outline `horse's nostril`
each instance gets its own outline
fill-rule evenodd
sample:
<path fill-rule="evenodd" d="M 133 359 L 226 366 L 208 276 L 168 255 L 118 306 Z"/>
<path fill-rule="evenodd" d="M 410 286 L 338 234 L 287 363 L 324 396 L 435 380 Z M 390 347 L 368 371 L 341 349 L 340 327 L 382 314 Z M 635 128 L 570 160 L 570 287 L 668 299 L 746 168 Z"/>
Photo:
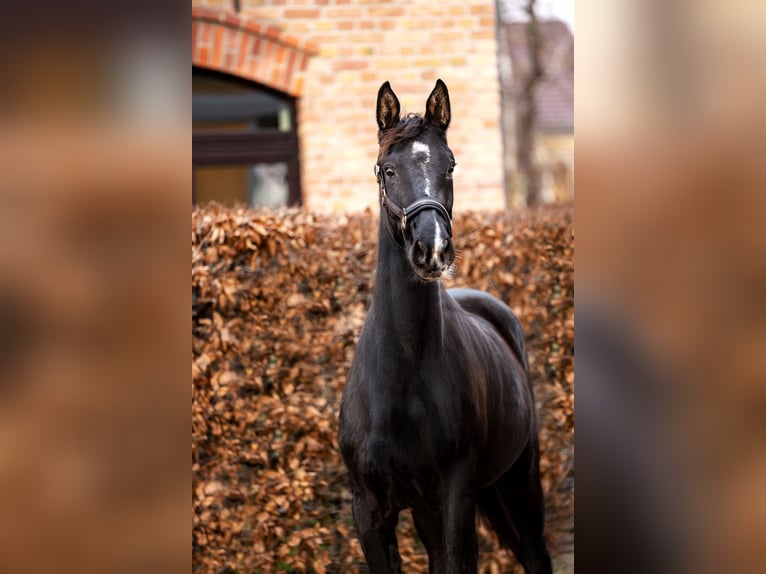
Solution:
<path fill-rule="evenodd" d="M 418 240 L 414 243 L 413 255 L 413 259 L 417 264 L 422 265 L 426 262 L 426 252 L 427 250 L 425 245 L 422 241 Z"/>

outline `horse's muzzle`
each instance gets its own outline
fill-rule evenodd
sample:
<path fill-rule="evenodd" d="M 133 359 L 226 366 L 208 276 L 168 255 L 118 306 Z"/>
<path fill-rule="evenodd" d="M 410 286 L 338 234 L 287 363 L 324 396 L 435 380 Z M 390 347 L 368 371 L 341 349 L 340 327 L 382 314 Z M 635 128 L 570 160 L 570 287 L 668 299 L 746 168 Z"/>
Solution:
<path fill-rule="evenodd" d="M 417 275 L 427 281 L 432 281 L 438 279 L 449 267 L 454 261 L 454 250 L 451 237 L 440 241 L 440 245 L 428 245 L 425 241 L 417 240 L 413 243 L 410 256 L 410 260 Z"/>

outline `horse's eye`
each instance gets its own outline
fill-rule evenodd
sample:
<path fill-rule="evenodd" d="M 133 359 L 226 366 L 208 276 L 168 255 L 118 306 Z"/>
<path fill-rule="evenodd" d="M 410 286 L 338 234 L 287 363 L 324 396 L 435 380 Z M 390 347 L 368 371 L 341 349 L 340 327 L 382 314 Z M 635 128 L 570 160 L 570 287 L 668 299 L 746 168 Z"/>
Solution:
<path fill-rule="evenodd" d="M 396 174 L 395 173 L 394 169 L 390 167 L 386 167 L 384 170 L 385 175 L 388 177 L 392 177 Z"/>
<path fill-rule="evenodd" d="M 455 166 L 454 164 L 450 166 L 449 166 L 447 171 L 447 175 L 452 175 L 454 171 Z"/>

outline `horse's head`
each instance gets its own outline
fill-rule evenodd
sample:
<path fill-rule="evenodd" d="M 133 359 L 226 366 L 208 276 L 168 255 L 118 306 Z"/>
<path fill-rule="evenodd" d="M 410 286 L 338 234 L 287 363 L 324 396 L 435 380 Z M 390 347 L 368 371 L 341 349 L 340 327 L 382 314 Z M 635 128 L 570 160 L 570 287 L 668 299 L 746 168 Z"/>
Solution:
<path fill-rule="evenodd" d="M 382 207 L 381 217 L 388 218 L 387 225 L 395 242 L 402 247 L 416 275 L 426 281 L 436 280 L 453 263 L 455 255 L 452 240 L 451 218 L 453 201 L 452 175 L 455 164 L 454 157 L 447 144 L 446 131 L 450 122 L 450 106 L 447 86 L 438 79 L 436 85 L 427 100 L 425 116 L 411 114 L 401 120 L 399 102 L 388 81 L 383 84 L 378 93 L 376 112 L 380 148 L 376 168 L 379 181 Z"/>

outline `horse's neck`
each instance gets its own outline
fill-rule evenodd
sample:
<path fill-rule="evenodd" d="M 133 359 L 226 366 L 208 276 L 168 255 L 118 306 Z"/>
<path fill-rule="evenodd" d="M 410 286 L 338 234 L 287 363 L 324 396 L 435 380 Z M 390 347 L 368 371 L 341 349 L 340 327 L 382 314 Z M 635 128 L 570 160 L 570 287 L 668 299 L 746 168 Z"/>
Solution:
<path fill-rule="evenodd" d="M 378 256 L 374 300 L 374 310 L 380 323 L 386 325 L 390 332 L 405 353 L 418 357 L 428 345 L 440 344 L 443 333 L 442 329 L 441 292 L 438 282 L 425 283 L 414 278 L 413 272 L 403 249 L 394 243 L 382 219 L 386 215 L 382 213 L 378 241 Z"/>

